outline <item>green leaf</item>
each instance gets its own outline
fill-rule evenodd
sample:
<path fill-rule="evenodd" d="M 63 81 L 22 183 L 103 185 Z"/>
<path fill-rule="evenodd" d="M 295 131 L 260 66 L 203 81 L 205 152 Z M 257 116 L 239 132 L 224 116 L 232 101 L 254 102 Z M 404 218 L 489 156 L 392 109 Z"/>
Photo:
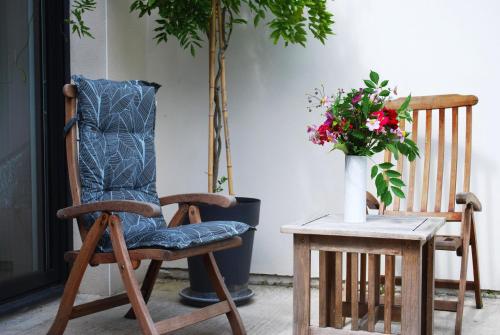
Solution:
<path fill-rule="evenodd" d="M 387 170 L 384 172 L 386 176 L 390 178 L 394 178 L 401 177 L 401 174 L 398 172 L 394 170 Z"/>
<path fill-rule="evenodd" d="M 376 84 L 378 84 L 379 78 L 379 74 L 373 71 L 370 72 L 370 77 L 371 81 L 375 83 Z"/>
<path fill-rule="evenodd" d="M 392 197 L 391 193 L 387 190 L 381 195 L 381 199 L 383 203 L 384 203 L 386 207 L 390 205 L 392 202 Z"/>
<path fill-rule="evenodd" d="M 380 87 L 384 87 L 387 86 L 387 85 L 389 81 L 387 80 L 385 80 L 381 82 Z"/>
<path fill-rule="evenodd" d="M 389 181 L 395 186 L 400 187 L 404 187 L 405 185 L 405 184 L 401 179 L 394 177 L 392 178 L 390 178 Z"/>
<path fill-rule="evenodd" d="M 332 150 L 339 150 L 345 153 L 346 154 L 348 154 L 348 149 L 345 143 L 336 143 L 333 148 Z"/>
<path fill-rule="evenodd" d="M 372 179 L 375 178 L 378 172 L 378 168 L 377 165 L 373 165 L 373 167 L 371 169 L 371 177 Z"/>
<path fill-rule="evenodd" d="M 365 85 L 369 87 L 370 88 L 374 88 L 374 89 L 376 88 L 376 84 L 369 80 L 364 80 Z"/>
<path fill-rule="evenodd" d="M 380 164 L 379 163 L 379 167 L 382 169 L 386 170 L 391 168 L 395 166 L 391 163 L 389 162 L 385 162 Z"/>
<path fill-rule="evenodd" d="M 399 114 L 399 112 L 407 110 L 410 102 L 411 100 L 411 93 L 410 96 L 409 94 L 403 103 L 399 108 L 397 111 Z"/>
<path fill-rule="evenodd" d="M 394 144 L 389 144 L 388 143 L 387 148 L 394 156 L 397 161 L 399 158 L 399 154 L 398 150 Z"/>
<path fill-rule="evenodd" d="M 392 185 L 391 189 L 394 194 L 398 197 L 401 198 L 405 198 L 405 194 L 404 193 L 400 188 L 393 186 Z"/>
<path fill-rule="evenodd" d="M 378 174 L 375 180 L 375 184 L 377 189 L 377 196 L 381 196 L 387 189 L 388 188 L 387 183 L 382 173 L 381 173 L 379 174 Z"/>

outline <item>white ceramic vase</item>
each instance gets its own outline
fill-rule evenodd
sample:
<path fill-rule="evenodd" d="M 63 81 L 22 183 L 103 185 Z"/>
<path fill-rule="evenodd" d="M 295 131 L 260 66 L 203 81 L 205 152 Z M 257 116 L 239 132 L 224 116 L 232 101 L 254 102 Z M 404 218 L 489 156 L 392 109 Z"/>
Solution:
<path fill-rule="evenodd" d="M 345 172 L 344 213 L 344 222 L 359 223 L 366 222 L 366 204 L 367 174 L 367 157 L 361 156 L 345 155 Z"/>

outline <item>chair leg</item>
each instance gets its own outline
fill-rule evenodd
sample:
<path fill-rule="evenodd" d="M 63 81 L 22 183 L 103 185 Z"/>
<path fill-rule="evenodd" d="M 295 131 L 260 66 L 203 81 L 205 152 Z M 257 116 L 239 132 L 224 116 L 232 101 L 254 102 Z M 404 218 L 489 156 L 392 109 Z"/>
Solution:
<path fill-rule="evenodd" d="M 474 218 L 472 218 L 471 231 L 471 250 L 473 267 L 474 285 L 475 296 L 476 306 L 477 309 L 482 309 L 483 307 L 482 295 L 481 294 L 480 275 L 477 245 L 477 241 L 475 223 Z"/>
<path fill-rule="evenodd" d="M 152 293 L 153 289 L 155 283 L 163 261 L 157 260 L 152 260 L 149 266 L 141 288 L 142 296 L 147 304 Z M 133 309 L 134 308 L 130 308 L 126 315 L 124 317 L 128 319 L 136 319 Z"/>
<path fill-rule="evenodd" d="M 472 209 L 468 207 L 465 211 L 463 219 L 463 223 L 462 232 L 463 235 L 462 254 L 460 276 L 458 298 L 456 315 L 455 330 L 455 335 L 460 335 L 462 328 L 462 322 L 464 306 L 465 293 L 466 289 L 468 259 L 471 229 L 471 213 Z"/>
<path fill-rule="evenodd" d="M 111 215 L 109 225 L 110 226 L 111 240 L 113 249 L 124 285 L 135 315 L 139 322 L 140 327 L 144 335 L 158 335 L 158 332 L 148 310 L 144 299 L 135 276 L 124 238 L 119 217 L 115 215 Z"/>
<path fill-rule="evenodd" d="M 107 227 L 109 215 L 103 213 L 95 222 L 88 233 L 77 257 L 73 265 L 67 281 L 64 290 L 56 317 L 52 325 L 47 334 L 50 335 L 60 335 L 64 333 L 71 315 L 76 297 L 84 274 L 89 262 L 95 251 L 98 242 Z"/>
<path fill-rule="evenodd" d="M 230 324 L 232 331 L 234 335 L 245 335 L 246 333 L 244 326 L 239 313 L 233 300 L 225 284 L 222 276 L 216 263 L 214 256 L 211 251 L 203 256 L 206 269 L 213 286 L 218 297 L 222 301 L 227 301 L 229 305 L 231 310 L 226 314 Z"/>

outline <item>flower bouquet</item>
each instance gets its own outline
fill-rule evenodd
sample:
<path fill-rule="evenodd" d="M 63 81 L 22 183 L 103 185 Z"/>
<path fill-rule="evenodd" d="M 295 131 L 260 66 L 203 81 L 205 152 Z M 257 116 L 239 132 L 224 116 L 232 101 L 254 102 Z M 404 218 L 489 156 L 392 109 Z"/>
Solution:
<path fill-rule="evenodd" d="M 394 156 L 396 160 L 403 154 L 412 162 L 419 154 L 418 146 L 409 138 L 409 133 L 400 128 L 400 120 L 412 121 L 409 106 L 411 95 L 407 97 L 402 105 L 396 110 L 386 108 L 385 104 L 397 94 L 396 90 L 388 87 L 388 80 L 380 81 L 378 73 L 371 71 L 368 79 L 364 80 L 365 87 L 348 91 L 340 89 L 336 95 L 326 95 L 323 88 L 315 90 L 314 94 L 308 94 L 309 105 L 308 110 L 317 109 L 324 111 L 325 120 L 320 126 L 308 126 L 307 130 L 313 143 L 322 146 L 326 143 L 332 143 L 332 150 L 340 150 L 346 154 L 345 222 L 361 222 L 366 220 L 366 183 L 367 165 L 366 158 L 385 150 L 389 150 Z M 402 189 L 405 185 L 399 172 L 393 169 L 394 165 L 388 162 L 374 164 L 371 170 L 371 178 L 375 180 L 377 195 L 386 206 L 391 204 L 394 196 L 401 198 L 406 197 Z"/>

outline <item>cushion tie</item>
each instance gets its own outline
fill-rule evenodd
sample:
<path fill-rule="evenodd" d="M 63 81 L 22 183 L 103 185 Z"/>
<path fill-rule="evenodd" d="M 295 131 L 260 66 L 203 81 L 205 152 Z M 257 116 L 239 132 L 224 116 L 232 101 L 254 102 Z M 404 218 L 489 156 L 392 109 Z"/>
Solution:
<path fill-rule="evenodd" d="M 66 137 L 68 133 L 71 129 L 78 121 L 78 115 L 74 115 L 65 125 L 63 131 L 63 135 L 64 139 Z"/>

